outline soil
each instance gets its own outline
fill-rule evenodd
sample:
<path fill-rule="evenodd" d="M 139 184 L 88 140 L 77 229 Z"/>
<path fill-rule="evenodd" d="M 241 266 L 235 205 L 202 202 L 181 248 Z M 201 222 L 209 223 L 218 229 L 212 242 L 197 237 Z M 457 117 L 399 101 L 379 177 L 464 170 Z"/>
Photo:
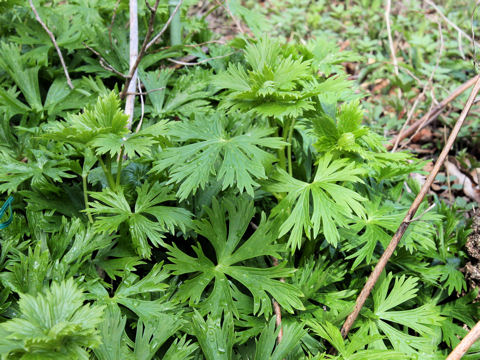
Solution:
<path fill-rule="evenodd" d="M 471 260 L 467 263 L 463 269 L 470 288 L 480 288 L 480 214 L 478 211 L 474 216 L 472 226 L 472 232 L 469 236 L 466 244 L 466 248 Z"/>

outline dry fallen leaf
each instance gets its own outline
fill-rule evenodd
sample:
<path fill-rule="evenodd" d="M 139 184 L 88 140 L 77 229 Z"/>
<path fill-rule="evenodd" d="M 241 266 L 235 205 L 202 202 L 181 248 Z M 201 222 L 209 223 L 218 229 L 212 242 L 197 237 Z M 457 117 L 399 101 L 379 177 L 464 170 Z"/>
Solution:
<path fill-rule="evenodd" d="M 471 199 L 480 202 L 480 192 L 478 187 L 474 186 L 472 182 L 469 177 L 464 174 L 458 169 L 456 165 L 448 161 L 445 161 L 444 165 L 450 175 L 452 175 L 456 177 L 455 183 L 463 184 L 463 193 Z"/>

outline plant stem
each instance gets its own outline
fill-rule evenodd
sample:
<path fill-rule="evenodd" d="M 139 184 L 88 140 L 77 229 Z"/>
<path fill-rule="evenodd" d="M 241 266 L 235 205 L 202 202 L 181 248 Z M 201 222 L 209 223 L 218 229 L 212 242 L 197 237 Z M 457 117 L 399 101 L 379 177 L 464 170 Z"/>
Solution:
<path fill-rule="evenodd" d="M 88 210 L 89 208 L 88 202 L 87 183 L 87 175 L 83 176 L 82 175 L 83 190 L 85 206 L 85 210 Z M 94 222 L 91 214 L 87 211 L 86 213 L 90 223 L 92 223 Z"/>
<path fill-rule="evenodd" d="M 287 150 L 288 170 L 290 176 L 292 176 L 293 172 L 292 163 L 292 141 L 293 135 L 296 119 L 293 119 L 290 125 L 288 134 L 287 143 L 288 141 Z"/>
<path fill-rule="evenodd" d="M 282 169 L 286 170 L 286 164 L 285 153 L 283 148 L 277 150 L 278 158 L 279 160 L 278 164 Z M 275 119 L 271 117 L 270 116 L 269 121 L 270 126 L 275 128 L 275 136 L 278 137 L 279 135 L 279 128 L 275 123 Z"/>
<path fill-rule="evenodd" d="M 119 187 L 120 185 L 121 176 L 123 159 L 124 149 L 124 147 L 122 147 L 119 155 L 117 167 L 116 182 L 116 186 Z"/>
<path fill-rule="evenodd" d="M 113 177 L 111 173 L 111 170 L 108 169 L 110 168 L 106 166 L 102 158 L 100 156 L 99 158 L 99 162 L 104 172 L 107 179 L 108 184 L 111 189 L 115 189 L 115 183 Z"/>

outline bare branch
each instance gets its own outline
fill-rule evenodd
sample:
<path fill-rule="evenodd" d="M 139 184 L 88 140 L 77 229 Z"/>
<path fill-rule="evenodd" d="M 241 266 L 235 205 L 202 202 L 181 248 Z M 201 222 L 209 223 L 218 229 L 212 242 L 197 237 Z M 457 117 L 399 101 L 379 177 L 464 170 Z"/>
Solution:
<path fill-rule="evenodd" d="M 119 95 L 121 99 L 125 98 L 127 92 L 135 92 L 136 82 L 136 75 L 139 64 L 145 54 L 147 49 L 147 45 L 153 32 L 154 28 L 154 23 L 156 12 L 158 8 L 160 0 L 156 0 L 155 4 L 152 8 L 146 35 L 139 53 L 138 50 L 138 20 L 135 13 L 136 33 L 136 38 L 135 36 L 135 32 L 132 32 L 132 23 L 130 24 L 131 28 L 130 45 L 130 69 L 125 83 L 122 91 Z M 135 48 L 131 40 L 136 41 L 136 46 Z M 136 0 L 129 0 L 132 2 L 136 2 Z M 130 84 L 133 82 L 133 85 Z"/>
<path fill-rule="evenodd" d="M 393 147 L 391 151 L 395 152 L 399 144 L 402 134 L 405 130 L 410 121 L 413 116 L 415 110 L 419 103 L 423 99 L 428 88 L 432 87 L 433 79 L 436 72 L 438 68 L 440 61 L 444 48 L 444 44 L 442 28 L 440 23 L 438 23 L 439 33 L 440 42 L 439 49 L 435 66 L 431 73 L 427 83 L 423 88 L 422 92 L 420 94 L 416 99 L 413 105 L 408 114 L 407 119 L 404 123 L 399 133 L 399 134 L 395 140 Z M 429 109 L 429 114 L 434 106 L 433 105 Z M 432 99 L 432 104 L 433 104 L 433 97 Z"/>
<path fill-rule="evenodd" d="M 391 30 L 390 16 L 391 8 L 391 0 L 387 0 L 386 5 L 385 14 L 385 18 L 387 29 L 388 38 L 391 55 L 395 74 L 398 78 L 399 74 L 398 63 L 397 61 L 396 54 L 394 46 L 393 41 Z"/>
<path fill-rule="evenodd" d="M 166 87 L 161 87 L 159 88 L 155 88 L 144 92 L 143 93 L 139 87 L 139 92 L 133 92 L 131 93 L 127 92 L 127 95 L 142 95 L 140 96 L 146 95 L 153 92 L 160 91 L 166 89 Z"/>
<path fill-rule="evenodd" d="M 99 52 L 98 52 L 89 46 L 85 43 L 83 43 L 84 47 L 85 47 L 93 53 L 99 58 L 99 64 L 106 70 L 114 73 L 121 77 L 125 78 L 128 76 L 124 74 L 117 70 L 104 59 Z"/>
<path fill-rule="evenodd" d="M 236 26 L 243 35 L 245 32 L 245 31 L 241 25 L 240 21 L 234 16 L 229 7 L 228 4 L 225 4 L 226 1 L 223 2 L 225 3 L 221 3 L 219 0 L 215 0 L 217 4 L 225 9 L 234 22 Z"/>
<path fill-rule="evenodd" d="M 163 27 L 158 34 L 153 37 L 151 41 L 147 43 L 145 50 L 147 50 L 161 37 L 168 27 L 172 21 L 174 17 L 180 8 L 184 0 L 180 0 L 167 21 Z"/>
<path fill-rule="evenodd" d="M 445 360 L 458 360 L 462 358 L 462 357 L 468 350 L 476 341 L 480 336 L 480 320 L 462 340 L 448 356 Z"/>
<path fill-rule="evenodd" d="M 416 197 L 406 215 L 380 259 L 373 271 L 370 275 L 365 285 L 357 298 L 353 312 L 347 318 L 341 330 L 342 336 L 345 338 L 359 314 L 361 309 L 376 283 L 406 230 L 414 217 L 417 211 L 445 160 L 467 116 L 480 89 L 480 77 L 478 77 L 465 106 L 454 127 L 440 155 L 420 191 Z"/>
<path fill-rule="evenodd" d="M 434 8 L 434 9 L 439 15 L 449 26 L 453 28 L 459 33 L 467 39 L 473 44 L 478 47 L 480 47 L 480 44 L 475 41 L 467 34 L 454 23 L 447 18 L 442 12 L 440 9 L 433 1 L 429 0 L 425 0 L 425 2 L 429 5 Z"/>
<path fill-rule="evenodd" d="M 116 4 L 115 5 L 113 13 L 111 18 L 111 22 L 108 29 L 108 34 L 111 47 L 113 47 L 112 35 L 112 31 L 118 8 L 121 1 L 122 0 L 117 0 Z"/>
<path fill-rule="evenodd" d="M 49 36 L 57 52 L 65 74 L 67 81 L 68 84 L 71 89 L 74 89 L 70 76 L 60 49 L 53 34 L 42 20 L 39 14 L 34 5 L 32 0 L 28 0 L 31 8 L 35 15 L 36 19 L 47 33 Z"/>
<path fill-rule="evenodd" d="M 173 63 L 184 66 L 193 66 L 202 64 L 208 62 L 212 60 L 224 58 L 232 55 L 235 52 L 231 52 L 231 53 L 206 59 L 193 63 L 189 62 L 185 62 L 178 60 L 173 59 L 171 58 L 167 58 L 167 60 Z"/>
<path fill-rule="evenodd" d="M 411 136 L 417 131 L 434 121 L 442 112 L 445 107 L 473 85 L 480 77 L 480 75 L 477 75 L 463 84 L 458 87 L 451 93 L 442 101 L 430 111 L 426 114 L 420 119 L 410 126 L 407 130 L 400 134 L 388 144 L 386 146 L 387 150 L 391 150 L 394 143 L 399 142 L 406 138 Z"/>

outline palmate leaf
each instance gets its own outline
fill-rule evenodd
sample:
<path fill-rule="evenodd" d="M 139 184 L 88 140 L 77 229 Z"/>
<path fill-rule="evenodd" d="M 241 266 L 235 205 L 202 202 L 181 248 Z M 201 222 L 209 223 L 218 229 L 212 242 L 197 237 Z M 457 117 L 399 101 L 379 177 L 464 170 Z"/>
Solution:
<path fill-rule="evenodd" d="M 178 114 L 183 117 L 190 117 L 191 114 L 205 113 L 212 108 L 208 99 L 215 92 L 210 85 L 211 79 L 211 72 L 199 67 L 195 69 L 189 72 L 188 74 L 175 78 L 172 89 L 167 89 L 168 82 L 173 73 L 173 69 L 163 69 L 152 72 L 144 72 L 140 71 L 140 76 L 148 93 L 147 97 L 151 100 L 151 109 L 152 115 L 162 117 Z M 146 106 L 148 112 L 150 106 Z"/>
<path fill-rule="evenodd" d="M 27 162 L 15 160 L 10 158 L 0 159 L 0 192 L 6 192 L 10 193 L 14 192 L 25 183 L 29 183 L 32 188 L 36 190 L 52 192 L 58 192 L 59 189 L 55 183 L 61 183 L 63 179 L 76 177 L 68 172 L 71 169 L 67 166 L 67 162 L 63 160 L 55 159 L 55 155 L 43 148 L 35 150 L 33 149 L 28 152 Z"/>
<path fill-rule="evenodd" d="M 182 338 L 178 338 L 172 343 L 167 351 L 161 360 L 189 360 L 194 358 L 194 354 L 199 347 L 197 343 L 192 343 L 191 340 L 186 341 L 186 334 Z"/>
<path fill-rule="evenodd" d="M 285 143 L 279 138 L 270 136 L 274 130 L 263 128 L 254 128 L 245 129 L 234 123 L 234 119 L 216 115 L 212 119 L 201 116 L 192 121 L 173 123 L 167 134 L 184 145 L 168 148 L 162 154 L 152 170 L 157 173 L 169 168 L 170 176 L 169 183 L 180 184 L 177 195 L 182 200 L 197 191 L 199 187 L 203 189 L 214 174 L 221 181 L 223 189 L 236 186 L 241 192 L 245 191 L 252 196 L 254 195 L 254 188 L 258 186 L 257 180 L 266 178 L 265 167 L 275 161 L 276 157 L 260 147 L 275 149 L 283 147 Z"/>
<path fill-rule="evenodd" d="M 332 160 L 332 155 L 328 154 L 319 159 L 315 177 L 312 183 L 303 182 L 292 177 L 280 168 L 277 174 L 272 177 L 276 182 L 265 187 L 269 191 L 275 193 L 287 192 L 287 196 L 274 208 L 274 216 L 290 214 L 286 220 L 281 226 L 279 236 L 280 237 L 290 232 L 288 243 L 289 247 L 293 250 L 301 247 L 303 233 L 310 239 L 315 239 L 321 230 L 329 243 L 335 246 L 340 238 L 337 227 L 346 226 L 354 213 L 360 216 L 364 216 L 364 209 L 360 202 L 366 200 L 356 192 L 344 186 L 343 183 L 354 183 L 363 181 L 357 176 L 365 172 L 346 159 Z"/>
<path fill-rule="evenodd" d="M 183 321 L 180 317 L 170 314 L 163 314 L 147 320 L 138 320 L 137 327 L 134 350 L 135 360 L 151 360 L 155 355 L 159 349 L 165 342 L 169 338 L 177 332 L 182 326 Z"/>
<path fill-rule="evenodd" d="M 131 158 L 136 155 L 141 156 L 150 155 L 152 146 L 160 142 L 156 138 L 160 138 L 165 129 L 166 121 L 161 121 L 149 127 L 145 128 L 138 132 L 125 135 L 111 133 L 107 134 L 100 134 L 87 144 L 94 148 L 97 155 L 109 154 L 113 158 L 120 155 L 123 148 L 123 154 Z"/>
<path fill-rule="evenodd" d="M 320 94 L 333 93 L 340 93 L 348 87 L 348 83 L 342 79 L 333 77 L 321 82 L 316 79 L 315 71 L 310 60 L 305 61 L 299 56 L 294 57 L 291 51 L 283 47 L 277 42 L 266 37 L 253 44 L 248 44 L 245 50 L 246 68 L 238 64 L 232 65 L 224 72 L 216 76 L 213 83 L 220 89 L 226 89 L 227 93 L 221 103 L 221 107 L 243 111 L 251 111 L 262 116 L 282 118 L 283 117 L 299 117 L 307 110 L 314 110 L 312 98 Z"/>
<path fill-rule="evenodd" d="M 369 265 L 374 257 L 375 251 L 379 249 L 376 245 L 380 244 L 384 250 L 385 249 L 393 235 L 400 225 L 404 218 L 407 208 L 387 200 L 380 196 L 376 196 L 365 204 L 365 217 L 361 218 L 355 217 L 353 222 L 348 229 L 344 230 L 344 235 L 347 240 L 345 244 L 345 250 L 354 252 L 347 257 L 347 259 L 355 259 L 352 268 L 354 269 L 365 261 Z M 436 253 L 436 248 L 434 240 L 436 230 L 434 225 L 443 218 L 433 211 L 422 215 L 419 219 L 411 223 L 409 228 L 405 233 L 398 247 L 403 248 L 410 252 L 419 251 Z M 427 203 L 423 203 L 420 208 L 419 213 L 421 213 L 427 208 Z M 400 266 L 406 265 L 407 261 L 404 261 Z"/>
<path fill-rule="evenodd" d="M 281 328 L 275 326 L 275 317 L 273 317 L 263 330 L 256 345 L 255 360 L 280 360 L 284 359 L 293 352 L 296 347 L 300 346 L 300 340 L 308 333 L 303 329 L 304 325 L 300 322 L 292 322 L 282 323 L 282 329 L 283 333 L 281 342 L 276 346 L 278 334 Z"/>
<path fill-rule="evenodd" d="M 306 312 L 315 312 L 315 314 L 321 322 L 326 320 L 336 324 L 344 319 L 352 311 L 354 304 L 354 297 L 357 291 L 348 289 L 340 290 L 347 274 L 347 263 L 340 260 L 333 262 L 328 261 L 326 256 L 319 257 L 314 257 L 307 259 L 294 275 L 292 282 L 300 288 L 305 298 L 304 303 L 306 308 Z M 322 306 L 326 306 L 330 311 L 323 311 Z"/>
<path fill-rule="evenodd" d="M 310 320 L 306 323 L 317 335 L 326 340 L 338 351 L 339 355 L 337 356 L 327 356 L 327 359 L 346 360 L 382 360 L 386 359 L 391 360 L 402 360 L 413 359 L 413 358 L 403 353 L 396 351 L 384 349 L 366 349 L 369 343 L 381 339 L 381 336 L 377 335 L 372 336 L 367 334 L 365 330 L 361 329 L 354 334 L 350 336 L 349 340 L 344 340 L 339 329 L 332 324 L 328 322 L 323 323 L 316 320 Z"/>
<path fill-rule="evenodd" d="M 195 312 L 193 319 L 193 331 L 199 343 L 206 360 L 228 360 L 232 359 L 233 350 L 233 346 L 235 338 L 234 333 L 234 324 L 231 312 L 226 312 L 222 321 L 221 316 L 217 317 L 209 316 L 206 321 L 205 321 L 200 313 Z"/>
<path fill-rule="evenodd" d="M 98 360 L 115 360 L 123 358 L 128 358 L 131 354 L 128 348 L 126 339 L 127 339 L 125 332 L 126 316 L 122 316 L 119 307 L 114 304 L 111 304 L 106 307 L 103 321 L 98 325 L 101 341 L 99 346 L 93 349 L 93 351 Z"/>
<path fill-rule="evenodd" d="M 384 334 L 395 350 L 411 355 L 415 355 L 419 351 L 427 353 L 430 351 L 434 352 L 436 347 L 436 343 L 432 341 L 435 327 L 439 327 L 444 319 L 440 314 L 440 310 L 436 308 L 433 304 L 426 304 L 413 309 L 403 310 L 392 310 L 416 297 L 418 290 L 417 284 L 419 279 L 404 276 L 396 277 L 393 286 L 390 290 L 390 285 L 394 276 L 390 273 L 384 276 L 376 286 L 373 292 L 373 297 L 374 307 L 373 314 L 362 324 L 362 328 L 368 329 L 370 335 Z M 387 349 L 387 345 L 381 339 L 370 344 L 369 348 L 376 349 Z M 419 334 L 418 336 L 411 335 L 403 329 L 408 328 Z"/>
<path fill-rule="evenodd" d="M 137 315 L 138 318 L 144 321 L 148 321 L 158 317 L 165 317 L 165 322 L 168 317 L 176 317 L 170 313 L 175 307 L 169 299 L 169 286 L 165 281 L 169 276 L 162 262 L 154 265 L 148 274 L 146 274 L 143 278 L 129 271 L 126 271 L 123 280 L 112 297 L 103 286 L 98 283 L 91 283 L 88 289 L 98 303 L 107 304 L 119 304 L 127 308 Z"/>
<path fill-rule="evenodd" d="M 356 218 L 354 223 L 350 226 L 346 233 L 347 242 L 344 248 L 348 251 L 354 250 L 354 253 L 348 256 L 347 259 L 355 258 L 352 268 L 353 270 L 365 260 L 368 265 L 371 261 L 376 247 L 379 242 L 385 249 L 391 238 L 390 232 L 396 230 L 401 220 L 395 210 L 395 206 L 391 203 L 386 202 L 380 196 L 373 199 L 365 204 L 365 218 Z"/>
<path fill-rule="evenodd" d="M 286 268 L 284 264 L 269 268 L 259 268 L 236 264 L 263 256 L 272 256 L 279 257 L 278 251 L 283 247 L 272 244 L 276 238 L 276 229 L 278 225 L 267 222 L 263 219 L 258 229 L 247 239 L 242 241 L 243 236 L 254 214 L 253 203 L 242 197 L 233 199 L 225 199 L 221 205 L 213 198 L 212 208 L 207 208 L 208 219 L 195 222 L 196 232 L 208 240 L 215 250 L 216 258 L 215 262 L 209 259 L 205 254 L 200 244 L 194 247 L 195 257 L 186 254 L 179 249 L 175 245 L 167 246 L 169 259 L 173 263 L 167 266 L 175 275 L 194 274 L 194 276 L 180 285 L 176 297 L 182 301 L 190 300 L 193 304 L 198 303 L 202 298 L 201 310 L 219 316 L 223 310 L 232 311 L 237 318 L 240 314 L 234 300 L 234 294 L 236 290 L 235 283 L 243 285 L 253 295 L 253 307 L 251 311 L 255 314 L 264 314 L 268 316 L 273 311 L 269 294 L 288 312 L 293 312 L 293 309 L 302 309 L 303 305 L 299 298 L 302 294 L 295 286 L 279 281 L 279 278 L 291 276 L 295 270 Z M 206 290 L 213 281 L 213 289 Z M 205 300 L 202 295 L 209 292 L 208 296 Z"/>
<path fill-rule="evenodd" d="M 2 42 L 0 45 L 0 68 L 6 71 L 9 76 L 15 83 L 21 91 L 30 108 L 34 111 L 39 112 L 43 109 L 40 93 L 38 77 L 40 66 L 28 67 L 25 66 L 25 58 L 20 53 L 19 47 L 13 44 L 7 44 Z"/>
<path fill-rule="evenodd" d="M 57 141 L 61 141 L 69 143 L 85 145 L 100 135 L 111 134 L 122 136 L 127 135 L 129 131 L 127 128 L 128 116 L 120 109 L 120 101 L 115 93 L 111 92 L 107 96 L 99 97 L 95 106 L 86 108 L 83 113 L 69 115 L 65 122 L 53 122 L 49 123 L 49 131 L 45 136 Z"/>
<path fill-rule="evenodd" d="M 147 240 L 149 240 L 154 246 L 158 246 L 162 244 L 163 233 L 167 231 L 174 233 L 175 227 L 179 227 L 183 232 L 190 223 L 190 212 L 182 208 L 166 206 L 160 204 L 167 201 L 174 200 L 175 196 L 170 194 L 170 190 L 168 187 L 158 183 L 152 185 L 146 183 L 137 189 L 137 197 L 134 209 L 132 210 L 121 189 L 115 192 L 108 188 L 100 192 L 90 194 L 93 198 L 99 200 L 92 203 L 87 211 L 94 215 L 98 215 L 95 220 L 94 229 L 98 232 L 105 233 L 109 233 L 117 231 L 122 223 L 128 224 L 128 228 L 135 251 L 141 256 L 149 258 L 151 254 L 151 248 Z M 151 221 L 152 216 L 156 221 Z"/>
<path fill-rule="evenodd" d="M 0 351 L 3 359 L 18 356 L 31 359 L 90 359 L 85 348 L 98 346 L 100 342 L 97 326 L 102 320 L 103 306 L 96 306 L 84 305 L 85 297 L 72 278 L 62 283 L 52 283 L 51 287 L 38 295 L 34 296 L 24 294 L 20 296 L 19 305 L 21 314 L 19 317 L 0 324 Z"/>

